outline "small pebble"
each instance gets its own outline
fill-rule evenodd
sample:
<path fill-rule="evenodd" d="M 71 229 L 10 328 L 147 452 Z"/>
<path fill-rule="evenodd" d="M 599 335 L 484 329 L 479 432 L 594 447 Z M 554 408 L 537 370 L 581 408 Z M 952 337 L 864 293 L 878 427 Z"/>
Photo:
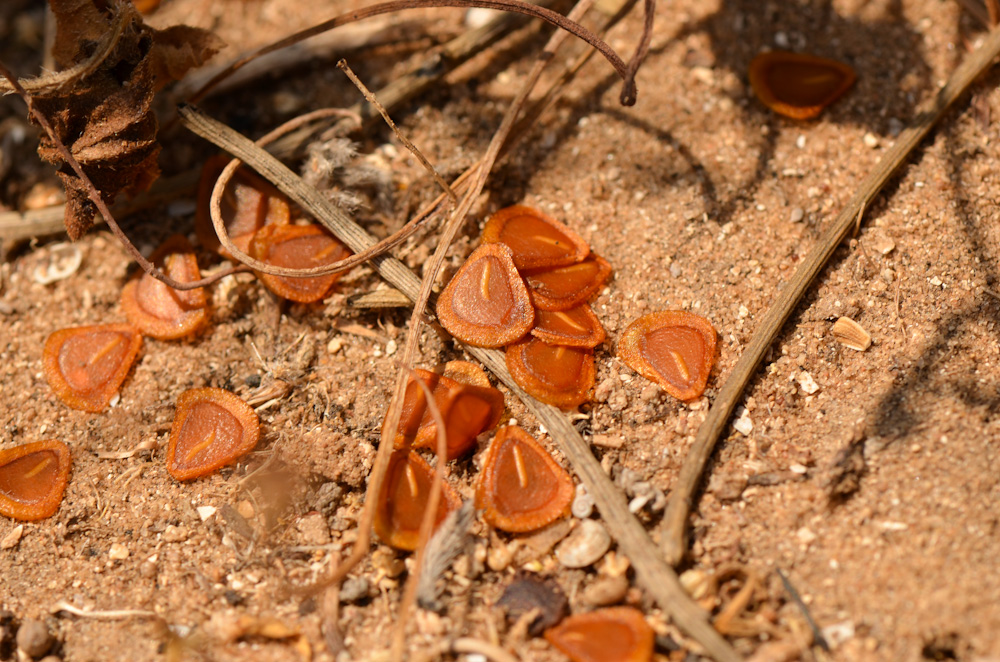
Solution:
<path fill-rule="evenodd" d="M 805 213 L 803 209 L 796 207 L 791 211 L 790 218 L 790 222 L 795 223 L 801 222 L 804 218 Z"/>
<path fill-rule="evenodd" d="M 744 408 L 735 421 L 734 421 L 733 426 L 736 430 L 745 436 L 749 436 L 753 429 L 753 423 L 748 413 Z"/>
<path fill-rule="evenodd" d="M 325 545 L 330 543 L 331 539 L 327 523 L 323 515 L 317 512 L 311 512 L 300 517 L 295 521 L 295 526 L 300 535 L 302 544 L 309 545 Z"/>
<path fill-rule="evenodd" d="M 870 132 L 867 132 L 863 137 L 863 142 L 866 147 L 874 149 L 879 146 L 879 140 L 877 136 Z"/>
<path fill-rule="evenodd" d="M 180 542 L 187 540 L 189 534 L 187 528 L 183 526 L 168 525 L 165 529 L 162 535 L 165 542 L 171 543 Z"/>
<path fill-rule="evenodd" d="M 55 641 L 48 628 L 44 623 L 32 620 L 25 620 L 18 630 L 16 637 L 17 646 L 23 653 L 32 658 L 41 658 L 50 650 Z"/>
<path fill-rule="evenodd" d="M 610 547 L 611 539 L 607 531 L 599 522 L 589 519 L 579 521 L 579 526 L 564 540 L 557 546 L 555 554 L 558 560 L 565 568 L 584 568 L 600 560 L 607 552 Z"/>
<path fill-rule="evenodd" d="M 609 606 L 620 603 L 625 597 L 629 587 L 629 580 L 623 575 L 602 577 L 583 590 L 581 598 L 585 603 L 595 607 Z"/>
<path fill-rule="evenodd" d="M 799 384 L 803 392 L 810 395 L 816 393 L 820 388 L 811 375 L 807 371 L 802 371 L 795 376 L 795 379 Z"/>
<path fill-rule="evenodd" d="M 358 576 L 353 576 L 346 579 L 341 586 L 339 596 L 341 601 L 345 603 L 355 603 L 368 597 L 370 587 L 370 583 L 367 578 Z"/>
<path fill-rule="evenodd" d="M 111 544 L 108 555 L 110 560 L 123 560 L 128 558 L 130 554 L 129 550 L 123 543 L 115 543 Z"/>

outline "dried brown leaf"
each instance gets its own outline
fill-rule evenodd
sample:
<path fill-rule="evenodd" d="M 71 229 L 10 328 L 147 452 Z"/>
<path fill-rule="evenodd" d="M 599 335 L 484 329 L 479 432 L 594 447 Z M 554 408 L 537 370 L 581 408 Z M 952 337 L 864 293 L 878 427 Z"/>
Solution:
<path fill-rule="evenodd" d="M 133 195 L 148 188 L 159 174 L 157 159 L 160 147 L 156 140 L 157 122 L 151 108 L 154 93 L 215 53 L 222 44 L 217 37 L 203 30 L 180 25 L 159 32 L 145 25 L 130 2 L 95 0 L 52 0 L 51 7 L 56 18 L 57 36 L 53 54 L 57 63 L 64 68 L 72 67 L 101 49 L 103 40 L 116 40 L 107 57 L 83 76 L 71 78 L 61 85 L 39 91 L 33 98 L 33 103 L 50 121 L 57 135 L 79 162 L 106 202 L 111 203 L 120 192 Z M 67 190 L 67 202 L 64 222 L 71 238 L 76 239 L 92 226 L 96 210 L 83 184 L 64 162 L 54 142 L 46 136 L 39 145 L 39 156 L 61 167 L 59 174 Z M 123 29 L 119 32 L 110 29 L 117 16 L 125 17 Z"/>

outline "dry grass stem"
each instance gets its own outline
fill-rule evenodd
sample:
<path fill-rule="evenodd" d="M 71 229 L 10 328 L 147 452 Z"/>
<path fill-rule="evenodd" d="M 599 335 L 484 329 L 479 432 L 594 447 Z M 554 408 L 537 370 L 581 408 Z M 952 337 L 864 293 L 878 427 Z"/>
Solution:
<path fill-rule="evenodd" d="M 369 103 L 376 108 L 386 123 L 401 143 L 415 156 L 453 202 L 457 202 L 457 195 L 425 156 L 420 151 L 398 128 L 385 108 L 357 76 L 344 59 L 340 59 L 337 65 L 358 89 Z"/>
<path fill-rule="evenodd" d="M 861 183 L 851 199 L 829 226 L 768 310 L 722 388 L 699 430 L 672 491 L 664 518 L 664 554 L 668 563 L 676 566 L 682 559 L 686 549 L 687 518 L 699 483 L 708 460 L 747 384 L 756 372 L 761 361 L 797 304 L 855 223 L 859 213 L 868 205 L 949 108 L 977 77 L 987 69 L 1000 53 L 1000 29 L 994 29 L 979 48 L 960 65 L 911 126 L 901 133 L 894 144 Z"/>

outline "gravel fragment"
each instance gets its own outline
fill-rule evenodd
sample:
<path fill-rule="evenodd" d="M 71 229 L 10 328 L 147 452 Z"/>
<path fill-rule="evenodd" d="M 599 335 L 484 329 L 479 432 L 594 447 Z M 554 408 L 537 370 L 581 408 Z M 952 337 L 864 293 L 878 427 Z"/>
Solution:
<path fill-rule="evenodd" d="M 16 638 L 18 649 L 26 655 L 32 658 L 42 658 L 51 648 L 55 641 L 47 626 L 41 622 L 33 620 L 25 620 L 18 630 Z"/>
<path fill-rule="evenodd" d="M 369 593 L 370 583 L 367 578 L 359 576 L 353 576 L 346 579 L 341 586 L 339 596 L 341 601 L 345 603 L 355 603 L 367 598 Z"/>
<path fill-rule="evenodd" d="M 583 590 L 581 597 L 582 601 L 589 605 L 596 607 L 608 606 L 620 603 L 624 599 L 629 587 L 629 580 L 623 575 L 602 577 Z"/>
<path fill-rule="evenodd" d="M 597 562 L 605 555 L 610 547 L 611 539 L 607 531 L 599 522 L 589 519 L 581 520 L 578 527 L 556 547 L 556 557 L 563 566 L 569 568 L 584 568 Z"/>

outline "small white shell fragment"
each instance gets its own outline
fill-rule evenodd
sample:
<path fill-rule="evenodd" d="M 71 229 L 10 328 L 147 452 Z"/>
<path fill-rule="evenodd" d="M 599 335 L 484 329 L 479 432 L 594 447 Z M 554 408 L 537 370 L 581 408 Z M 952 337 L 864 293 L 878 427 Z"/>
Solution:
<path fill-rule="evenodd" d="M 584 568 L 597 562 L 605 555 L 610 547 L 611 539 L 605 528 L 597 520 L 587 519 L 580 521 L 579 525 L 557 547 L 555 553 L 560 564 L 568 568 Z"/>
<path fill-rule="evenodd" d="M 595 504 L 593 497 L 587 491 L 586 487 L 581 483 L 576 486 L 576 494 L 571 506 L 571 511 L 574 517 L 581 519 L 586 519 L 590 517 L 593 512 Z"/>
<path fill-rule="evenodd" d="M 15 527 L 0 540 L 0 549 L 6 550 L 17 546 L 22 537 L 24 525 L 20 524 Z"/>
<path fill-rule="evenodd" d="M 811 395 L 817 392 L 820 388 L 811 375 L 811 374 L 805 371 L 801 371 L 795 376 L 795 380 L 799 383 L 800 387 L 804 393 Z"/>
<path fill-rule="evenodd" d="M 867 331 L 851 318 L 845 317 L 840 317 L 831 328 L 831 333 L 836 340 L 841 344 L 852 349 L 859 351 L 865 351 L 871 346 L 872 342 L 871 336 Z"/>
<path fill-rule="evenodd" d="M 215 506 L 198 506 L 196 510 L 202 522 L 204 522 L 215 514 L 217 510 Z"/>
<path fill-rule="evenodd" d="M 54 244 L 48 247 L 49 255 L 47 262 L 36 266 L 32 273 L 33 280 L 39 284 L 46 285 L 67 278 L 77 271 L 82 262 L 82 251 L 78 246 L 71 243 L 62 242 Z"/>
<path fill-rule="evenodd" d="M 734 421 L 733 426 L 736 430 L 745 436 L 749 436 L 753 429 L 753 423 L 749 416 L 748 411 L 744 408 L 740 408 L 737 419 Z"/>

